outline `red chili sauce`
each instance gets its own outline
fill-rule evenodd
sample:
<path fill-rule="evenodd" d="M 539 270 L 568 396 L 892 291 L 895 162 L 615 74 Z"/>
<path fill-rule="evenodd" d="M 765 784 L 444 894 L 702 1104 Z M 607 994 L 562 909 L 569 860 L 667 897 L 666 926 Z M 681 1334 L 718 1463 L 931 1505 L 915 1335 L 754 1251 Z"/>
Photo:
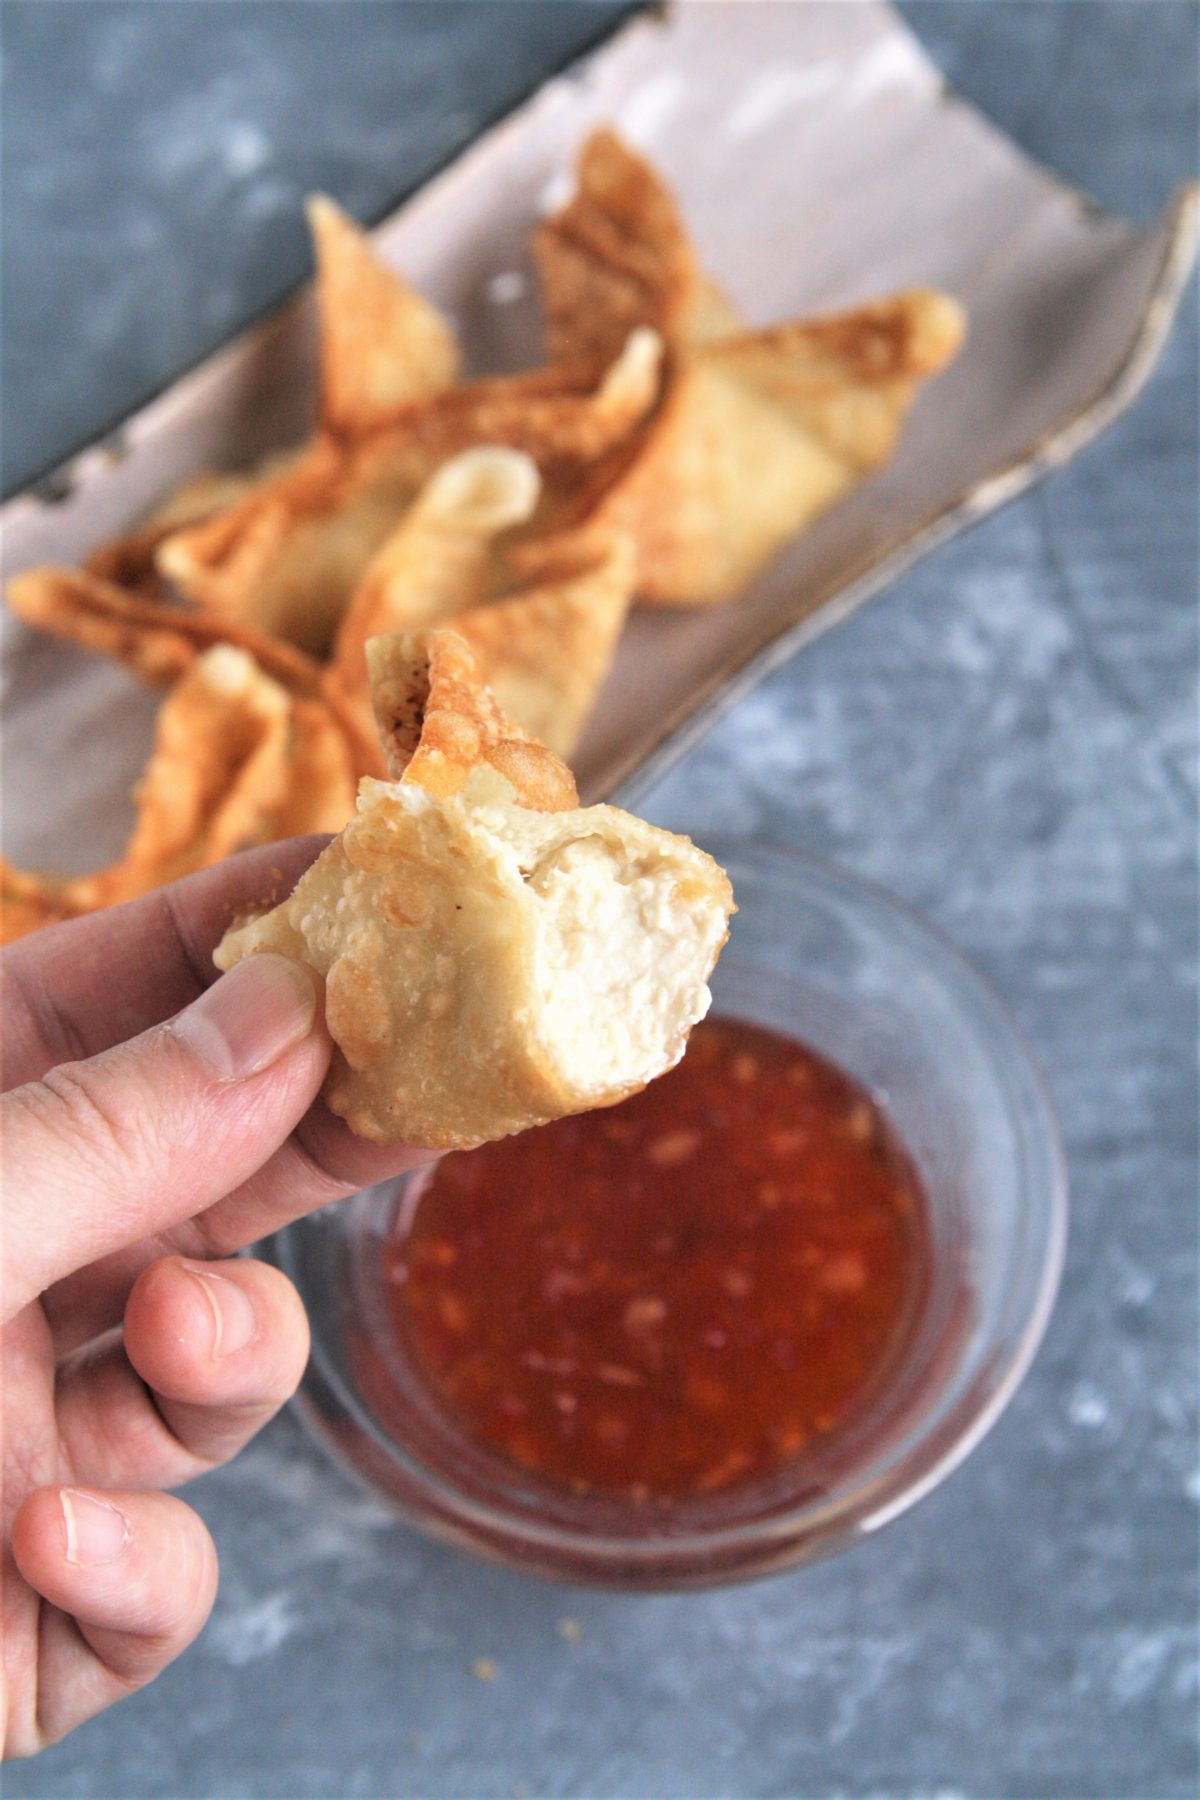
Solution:
<path fill-rule="evenodd" d="M 440 1162 L 385 1251 L 394 1319 L 443 1404 L 469 1432 L 523 1467 L 575 1491 L 677 1500 L 768 1475 L 838 1428 L 887 1374 L 908 1332 L 925 1279 L 925 1202 L 913 1164 L 876 1104 L 856 1082 L 805 1047 L 760 1026 L 714 1018 L 696 1029 L 683 1062 L 643 1092 L 612 1109 L 568 1119 Z"/>

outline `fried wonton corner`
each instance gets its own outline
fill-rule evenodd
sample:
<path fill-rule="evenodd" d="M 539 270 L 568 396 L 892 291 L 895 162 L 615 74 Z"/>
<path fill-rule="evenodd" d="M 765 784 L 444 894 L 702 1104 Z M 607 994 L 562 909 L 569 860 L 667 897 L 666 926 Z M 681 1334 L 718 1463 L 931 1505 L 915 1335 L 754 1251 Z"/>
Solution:
<path fill-rule="evenodd" d="M 687 350 L 738 331 L 739 319 L 731 303 L 704 273 L 673 193 L 654 168 L 608 127 L 600 127 L 587 137 L 578 157 L 576 193 L 558 211 L 542 222 L 534 235 L 533 250 L 546 326 L 547 352 L 556 361 L 597 367 L 612 359 L 636 327 L 653 327 L 670 351 Z"/>
<path fill-rule="evenodd" d="M 331 432 L 354 436 L 368 434 L 400 406 L 450 386 L 459 377 L 459 351 L 451 328 L 438 312 L 379 257 L 367 235 L 326 195 L 311 196 L 306 206 L 316 256 L 316 301 L 319 315 L 320 423 Z"/>
<path fill-rule="evenodd" d="M 653 168 L 606 126 L 581 146 L 575 194 L 537 229 L 534 246 L 549 356 L 567 363 L 595 364 L 636 327 L 653 327 L 666 345 L 668 361 L 664 400 L 624 457 L 595 470 L 576 501 L 575 518 L 628 533 L 636 546 L 638 599 L 654 604 L 705 605 L 731 598 L 788 541 L 889 458 L 916 389 L 949 362 L 962 341 L 965 320 L 956 302 L 931 290 L 914 290 L 838 315 L 750 331 L 704 272 L 673 192 Z"/>
<path fill-rule="evenodd" d="M 527 454 L 492 444 L 460 453 L 435 473 L 369 564 L 342 620 L 334 645 L 331 674 L 348 694 L 367 696 L 366 643 L 370 637 L 432 626 L 491 597 L 497 582 L 496 543 L 502 534 L 530 519 L 540 498 L 541 482 L 536 465 Z"/>
<path fill-rule="evenodd" d="M 633 598 L 636 564 L 632 541 L 625 534 L 597 534 L 540 543 L 537 558 L 523 558 L 526 582 L 497 600 L 454 616 L 453 627 L 471 647 L 483 676 L 502 709 L 524 729 L 563 758 L 572 756 L 613 662 L 622 629 Z"/>
<path fill-rule="evenodd" d="M 507 719 L 484 682 L 469 646 L 459 634 L 445 629 L 371 639 L 366 648 L 372 702 L 389 772 L 394 779 L 414 784 L 442 800 L 461 794 L 476 769 L 489 768 L 504 779 L 519 805 L 538 811 L 560 811 L 577 805 L 578 796 L 572 772 L 560 758 Z"/>
<path fill-rule="evenodd" d="M 319 666 L 299 651 L 249 627 L 239 627 L 194 610 L 162 605 L 92 572 L 50 565 L 27 570 L 9 580 L 6 596 L 11 609 L 30 626 L 117 661 L 150 685 L 177 680 L 204 649 L 227 642 L 247 651 L 264 671 L 298 693 L 318 693 L 322 677 Z"/>

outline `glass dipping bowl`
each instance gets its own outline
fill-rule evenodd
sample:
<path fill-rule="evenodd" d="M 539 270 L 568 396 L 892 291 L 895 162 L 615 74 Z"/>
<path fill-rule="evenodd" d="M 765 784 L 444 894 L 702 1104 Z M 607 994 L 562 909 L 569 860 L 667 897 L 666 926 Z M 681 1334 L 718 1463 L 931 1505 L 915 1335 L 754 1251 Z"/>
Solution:
<path fill-rule="evenodd" d="M 575 1495 L 531 1476 L 466 1434 L 445 1412 L 389 1327 L 381 1253 L 413 1176 L 357 1196 L 278 1233 L 268 1251 L 297 1284 L 314 1334 L 311 1362 L 296 1405 L 316 1441 L 414 1525 L 453 1545 L 541 1576 L 630 1589 L 686 1588 L 750 1578 L 833 1553 L 878 1529 L 944 1480 L 994 1423 L 1030 1365 L 1053 1306 L 1066 1240 L 1066 1178 L 1058 1132 L 1045 1088 L 1025 1043 L 993 992 L 942 937 L 896 900 L 852 875 L 804 855 L 736 841 L 706 845 L 729 871 L 739 909 L 713 981 L 714 1012 L 772 1027 L 809 1045 L 867 1087 L 893 1123 L 923 1177 L 929 1213 L 930 1269 L 923 1310 L 891 1379 L 860 1416 L 771 1477 L 653 1511 L 613 1496 Z"/>

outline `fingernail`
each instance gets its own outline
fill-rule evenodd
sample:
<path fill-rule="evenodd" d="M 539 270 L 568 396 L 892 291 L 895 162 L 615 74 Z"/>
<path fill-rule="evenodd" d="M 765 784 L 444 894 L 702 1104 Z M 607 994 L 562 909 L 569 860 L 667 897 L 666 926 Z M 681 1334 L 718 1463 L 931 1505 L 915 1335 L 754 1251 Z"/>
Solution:
<path fill-rule="evenodd" d="M 71 1489 L 61 1489 L 59 1496 L 65 1531 L 67 1563 L 81 1567 L 96 1567 L 116 1562 L 123 1554 L 131 1535 L 128 1519 L 117 1507 L 90 1494 Z"/>
<path fill-rule="evenodd" d="M 306 970 L 286 957 L 265 953 L 251 956 L 231 969 L 171 1023 L 170 1030 L 222 1080 L 240 1080 L 273 1064 L 312 1030 L 316 1008 L 316 989 Z"/>
<path fill-rule="evenodd" d="M 216 1275 L 209 1270 L 184 1262 L 181 1267 L 198 1283 L 212 1314 L 213 1332 L 211 1355 L 214 1360 L 230 1355 L 244 1347 L 255 1333 L 257 1323 L 253 1305 L 241 1286 L 229 1278 Z"/>

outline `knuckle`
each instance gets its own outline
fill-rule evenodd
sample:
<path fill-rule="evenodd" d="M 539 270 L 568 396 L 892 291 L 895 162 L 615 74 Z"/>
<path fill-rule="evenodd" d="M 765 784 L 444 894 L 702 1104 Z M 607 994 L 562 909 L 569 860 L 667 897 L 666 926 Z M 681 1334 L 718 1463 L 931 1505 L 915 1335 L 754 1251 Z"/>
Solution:
<path fill-rule="evenodd" d="M 124 1098 L 117 1083 L 98 1077 L 87 1062 L 59 1065 L 25 1091 L 43 1126 L 59 1137 L 68 1136 L 72 1150 L 96 1167 L 133 1172 L 148 1165 L 151 1142 L 147 1111 L 138 1105 L 135 1094 Z"/>

